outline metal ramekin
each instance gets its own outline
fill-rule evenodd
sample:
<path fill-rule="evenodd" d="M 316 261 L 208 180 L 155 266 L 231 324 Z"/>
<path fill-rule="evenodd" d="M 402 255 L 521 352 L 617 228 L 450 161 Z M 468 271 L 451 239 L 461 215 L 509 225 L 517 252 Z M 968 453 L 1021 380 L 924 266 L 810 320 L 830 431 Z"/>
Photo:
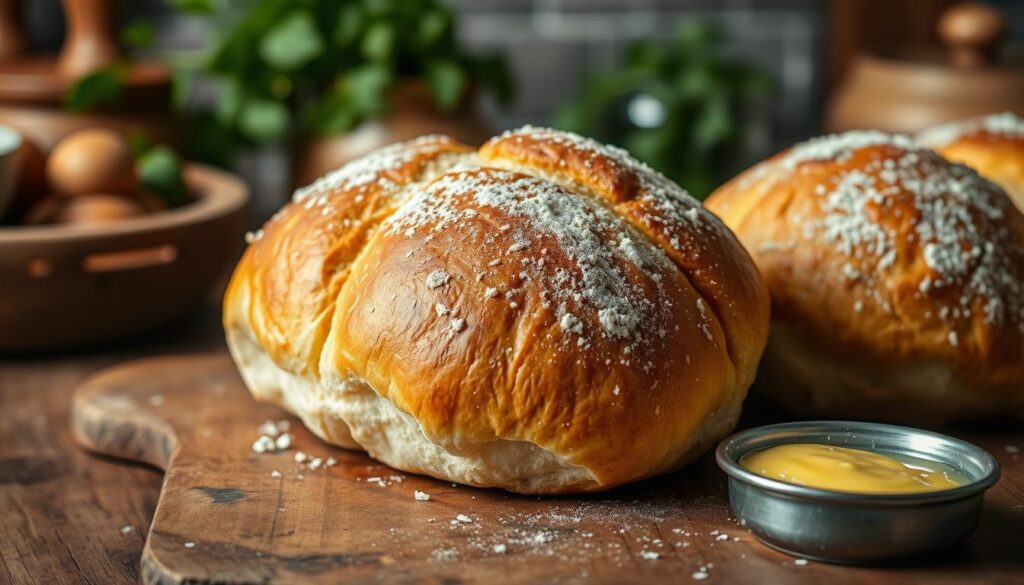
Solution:
<path fill-rule="evenodd" d="M 999 464 L 992 455 L 977 446 L 942 434 L 905 427 L 881 424 L 843 421 L 808 421 L 758 427 L 735 434 L 721 443 L 716 452 L 717 463 L 729 475 L 729 499 L 736 517 L 767 545 L 795 556 L 835 563 L 869 564 L 919 556 L 952 546 L 969 536 L 978 526 L 984 492 L 996 482 L 1000 474 Z M 757 475 L 741 466 L 738 461 L 748 452 L 789 443 L 818 443 L 907 455 L 944 463 L 961 470 L 969 479 L 969 483 L 953 489 L 916 494 L 874 494 L 846 493 L 795 485 Z"/>

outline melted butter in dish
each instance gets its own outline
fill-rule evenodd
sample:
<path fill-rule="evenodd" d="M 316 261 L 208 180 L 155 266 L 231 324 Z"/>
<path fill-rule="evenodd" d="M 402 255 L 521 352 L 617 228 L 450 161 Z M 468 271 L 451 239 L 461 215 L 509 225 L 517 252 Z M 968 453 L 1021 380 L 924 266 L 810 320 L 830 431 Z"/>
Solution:
<path fill-rule="evenodd" d="M 818 444 L 786 444 L 755 451 L 744 456 L 740 462 L 743 467 L 762 476 L 798 485 L 841 492 L 891 494 L 929 492 L 955 488 L 967 483 L 967 478 L 962 472 L 948 465 L 914 457 Z"/>

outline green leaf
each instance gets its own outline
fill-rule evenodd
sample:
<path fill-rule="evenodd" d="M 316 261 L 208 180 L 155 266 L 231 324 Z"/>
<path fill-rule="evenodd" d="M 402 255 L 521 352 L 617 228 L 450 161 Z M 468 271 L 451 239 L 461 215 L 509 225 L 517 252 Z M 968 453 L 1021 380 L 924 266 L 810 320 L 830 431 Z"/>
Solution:
<path fill-rule="evenodd" d="M 704 200 L 711 192 L 714 188 L 716 182 L 712 175 L 711 171 L 705 167 L 699 168 L 688 168 L 677 173 L 676 180 L 682 186 L 692 195 L 699 200 Z"/>
<path fill-rule="evenodd" d="M 626 61 L 630 67 L 651 70 L 656 70 L 664 67 L 669 59 L 669 56 L 664 47 L 659 44 L 651 42 L 640 42 L 635 44 L 627 49 Z"/>
<path fill-rule="evenodd" d="M 702 52 L 711 51 L 725 39 L 720 28 L 709 22 L 700 20 L 686 22 L 677 29 L 675 38 L 677 49 L 683 52 Z"/>
<path fill-rule="evenodd" d="M 123 72 L 121 66 L 116 65 L 97 70 L 79 79 L 68 87 L 63 97 L 63 104 L 66 109 L 73 112 L 80 112 L 103 106 L 112 106 L 120 103 L 123 96 Z"/>
<path fill-rule="evenodd" d="M 155 30 L 151 22 L 145 21 L 137 21 L 123 28 L 120 33 L 120 38 L 123 44 L 136 49 L 144 49 L 149 48 L 153 44 L 155 37 Z"/>
<path fill-rule="evenodd" d="M 354 4 L 350 4 L 342 7 L 339 13 L 338 20 L 333 35 L 333 39 L 336 44 L 340 46 L 346 46 L 355 42 L 363 28 L 363 15 L 358 5 Z"/>
<path fill-rule="evenodd" d="M 664 125 L 657 128 L 635 130 L 629 134 L 624 142 L 624 146 L 635 156 L 640 160 L 645 162 L 657 169 L 664 172 L 666 168 L 665 154 L 671 151 L 672 144 L 677 134 L 677 130 L 669 125 Z"/>
<path fill-rule="evenodd" d="M 222 84 L 218 89 L 216 105 L 204 112 L 206 122 L 188 130 L 203 137 L 190 142 L 189 156 L 202 151 L 205 160 L 225 161 L 224 151 L 288 137 L 289 124 L 298 117 L 304 126 L 321 133 L 348 130 L 366 119 L 381 115 L 389 108 L 389 91 L 400 77 L 428 84 L 439 107 L 454 108 L 470 86 L 488 89 L 503 100 L 511 96 L 511 79 L 503 61 L 497 57 L 479 59 L 466 53 L 455 40 L 453 13 L 444 0 L 215 0 L 173 0 L 176 7 L 215 13 L 209 21 L 219 38 L 212 43 L 214 50 L 201 58 L 197 73 Z"/>
<path fill-rule="evenodd" d="M 288 128 L 290 116 L 288 109 L 283 104 L 269 100 L 257 98 L 249 98 L 244 101 L 238 119 L 238 126 L 243 135 L 258 142 L 279 140 L 283 138 Z"/>
<path fill-rule="evenodd" d="M 141 129 L 133 128 L 127 134 L 127 140 L 130 148 L 134 156 L 138 158 L 144 154 L 152 148 L 153 144 L 146 132 Z"/>
<path fill-rule="evenodd" d="M 510 102 L 514 96 L 514 81 L 504 58 L 498 53 L 478 58 L 470 62 L 472 76 L 482 86 L 492 91 L 499 102 L 506 104 Z"/>
<path fill-rule="evenodd" d="M 273 98 L 280 100 L 285 100 L 292 95 L 294 88 L 292 81 L 287 75 L 278 75 L 271 81 L 270 88 Z"/>
<path fill-rule="evenodd" d="M 234 161 L 233 155 L 246 145 L 245 141 L 235 132 L 235 126 L 230 126 L 220 123 L 210 111 L 198 111 L 196 112 L 183 112 L 186 142 L 186 152 L 190 160 L 196 160 L 223 168 L 229 168 Z"/>
<path fill-rule="evenodd" d="M 463 95 L 467 82 L 466 72 L 458 63 L 447 59 L 435 59 L 427 62 L 425 70 L 429 89 L 442 110 L 449 111 L 453 110 Z"/>
<path fill-rule="evenodd" d="M 723 38 L 719 29 L 706 23 L 695 21 L 684 24 L 670 43 L 639 42 L 630 47 L 623 68 L 593 77 L 583 86 L 574 100 L 560 110 L 556 121 L 560 126 L 581 128 L 587 133 L 612 143 L 624 145 L 635 155 L 679 182 L 697 196 L 704 196 L 712 187 L 737 169 L 731 168 L 736 159 L 736 150 L 742 146 L 742 123 L 744 119 L 739 107 L 764 92 L 771 79 L 758 68 L 724 55 L 721 49 Z M 663 125 L 655 129 L 642 129 L 623 121 L 629 119 L 625 110 L 629 96 L 639 93 L 650 93 L 665 105 L 667 116 Z"/>
<path fill-rule="evenodd" d="M 171 89 L 171 102 L 174 108 L 179 109 L 184 109 L 189 101 L 194 85 L 195 73 L 186 69 L 176 67 L 173 69 Z"/>
<path fill-rule="evenodd" d="M 682 69 L 676 74 L 674 82 L 675 90 L 681 99 L 688 100 L 702 99 L 713 91 L 715 84 L 713 71 L 709 67 L 692 65 Z"/>
<path fill-rule="evenodd" d="M 367 12 L 374 15 L 389 15 L 389 13 L 393 12 L 395 8 L 395 4 L 393 0 L 362 0 L 362 2 L 366 8 Z"/>
<path fill-rule="evenodd" d="M 371 64 L 354 69 L 343 78 L 343 86 L 352 106 L 359 116 L 375 115 L 386 110 L 386 91 L 390 86 L 394 79 L 392 72 L 387 66 L 376 64 Z"/>
<path fill-rule="evenodd" d="M 739 80 L 745 94 L 749 97 L 756 97 L 769 94 L 775 90 L 775 86 L 773 78 L 765 72 L 751 68 L 744 71 L 744 76 Z"/>
<path fill-rule="evenodd" d="M 215 106 L 215 113 L 217 118 L 221 123 L 228 124 L 232 123 L 239 114 L 242 106 L 243 98 L 243 91 L 241 83 L 237 80 L 232 78 L 222 78 L 217 80 L 216 84 L 217 92 Z"/>
<path fill-rule="evenodd" d="M 143 187 L 157 194 L 171 207 L 183 204 L 188 201 L 188 192 L 182 176 L 182 162 L 180 157 L 169 147 L 165 145 L 158 145 L 151 148 L 138 158 L 136 163 L 138 176 Z"/>
<path fill-rule="evenodd" d="M 294 70 L 306 64 L 321 54 L 324 49 L 324 42 L 312 16 L 308 11 L 303 10 L 294 13 L 268 31 L 262 38 L 259 48 L 261 57 L 272 66 L 284 70 Z"/>
<path fill-rule="evenodd" d="M 204 15 L 212 14 L 215 9 L 213 0 L 169 0 L 169 3 L 177 10 L 181 12 Z"/>
<path fill-rule="evenodd" d="M 416 44 L 421 48 L 427 48 L 438 42 L 449 28 L 451 23 L 451 18 L 449 14 L 439 10 L 435 10 L 423 15 L 419 21 L 416 33 Z"/>
<path fill-rule="evenodd" d="M 361 45 L 361 52 L 364 57 L 371 61 L 382 62 L 390 59 L 395 48 L 395 28 L 387 21 L 382 20 L 372 24 L 363 37 Z"/>
<path fill-rule="evenodd" d="M 557 128 L 584 134 L 588 133 L 588 119 L 586 106 L 581 103 L 575 102 L 573 103 L 567 103 L 558 108 L 552 119 L 552 125 Z"/>
<path fill-rule="evenodd" d="M 347 93 L 337 88 L 312 104 L 307 111 L 306 118 L 307 125 L 319 134 L 328 135 L 343 132 L 355 126 L 358 121 L 358 116 Z"/>
<path fill-rule="evenodd" d="M 697 120 L 694 129 L 694 147 L 698 153 L 705 154 L 711 151 L 729 138 L 733 130 L 734 125 L 732 113 L 729 107 L 729 100 L 720 96 L 706 103 L 701 114 Z"/>

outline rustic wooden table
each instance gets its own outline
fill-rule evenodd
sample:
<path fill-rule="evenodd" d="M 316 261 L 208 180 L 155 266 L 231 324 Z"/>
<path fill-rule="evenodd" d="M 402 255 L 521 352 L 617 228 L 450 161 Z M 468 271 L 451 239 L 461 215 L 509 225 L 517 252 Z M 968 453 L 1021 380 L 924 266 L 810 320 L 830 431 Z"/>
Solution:
<path fill-rule="evenodd" d="M 116 363 L 140 357 L 223 349 L 217 307 L 212 303 L 181 322 L 138 339 L 85 352 L 21 358 L 0 357 L 0 583 L 76 583 L 99 584 L 137 583 L 144 540 L 154 513 L 162 481 L 161 473 L 145 466 L 88 454 L 71 443 L 68 415 L 72 390 L 89 374 Z M 1002 480 L 988 495 L 981 528 L 966 545 L 923 564 L 882 568 L 845 568 L 813 563 L 799 571 L 779 570 L 793 561 L 752 542 L 748 546 L 762 564 L 739 562 L 733 571 L 718 570 L 719 577 L 743 575 L 743 582 L 780 583 L 829 581 L 839 583 L 1024 583 L 1024 454 L 1013 453 L 1015 447 L 1024 448 L 1024 429 L 1014 425 L 995 428 L 956 429 L 952 433 L 977 442 L 995 454 L 1004 467 Z M 721 555 L 731 548 L 702 548 L 702 558 L 731 562 Z M 715 475 L 714 463 L 706 458 L 696 464 L 694 473 Z M 691 575 L 680 573 L 679 582 L 691 582 Z M 765 562 L 779 566 L 764 573 Z M 424 583 L 431 575 L 420 575 Z"/>
<path fill-rule="evenodd" d="M 212 302 L 177 323 L 133 340 L 81 352 L 24 357 L 0 356 L 0 583 L 78 583 L 110 585 L 138 582 L 139 559 L 161 487 L 162 473 L 147 466 L 91 455 L 73 444 L 69 429 L 70 398 L 75 387 L 92 372 L 132 358 L 188 351 L 214 350 L 224 346 L 219 323 L 219 310 Z"/>

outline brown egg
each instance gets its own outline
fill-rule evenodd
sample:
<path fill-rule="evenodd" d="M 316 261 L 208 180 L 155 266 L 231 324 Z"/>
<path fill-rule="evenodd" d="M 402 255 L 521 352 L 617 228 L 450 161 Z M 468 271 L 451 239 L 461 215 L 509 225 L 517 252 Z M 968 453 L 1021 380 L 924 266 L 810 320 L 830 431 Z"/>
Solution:
<path fill-rule="evenodd" d="M 135 160 L 127 142 L 120 134 L 110 130 L 97 128 L 78 131 L 65 137 L 52 150 L 47 161 L 46 174 L 51 188 L 57 193 L 64 196 L 74 196 L 93 193 L 108 193 L 134 196 L 139 187 L 135 169 Z"/>
<path fill-rule="evenodd" d="M 112 194 L 83 194 L 63 201 L 55 218 L 58 223 L 80 225 L 100 225 L 114 223 L 144 214 L 146 210 L 137 202 L 124 196 Z"/>

